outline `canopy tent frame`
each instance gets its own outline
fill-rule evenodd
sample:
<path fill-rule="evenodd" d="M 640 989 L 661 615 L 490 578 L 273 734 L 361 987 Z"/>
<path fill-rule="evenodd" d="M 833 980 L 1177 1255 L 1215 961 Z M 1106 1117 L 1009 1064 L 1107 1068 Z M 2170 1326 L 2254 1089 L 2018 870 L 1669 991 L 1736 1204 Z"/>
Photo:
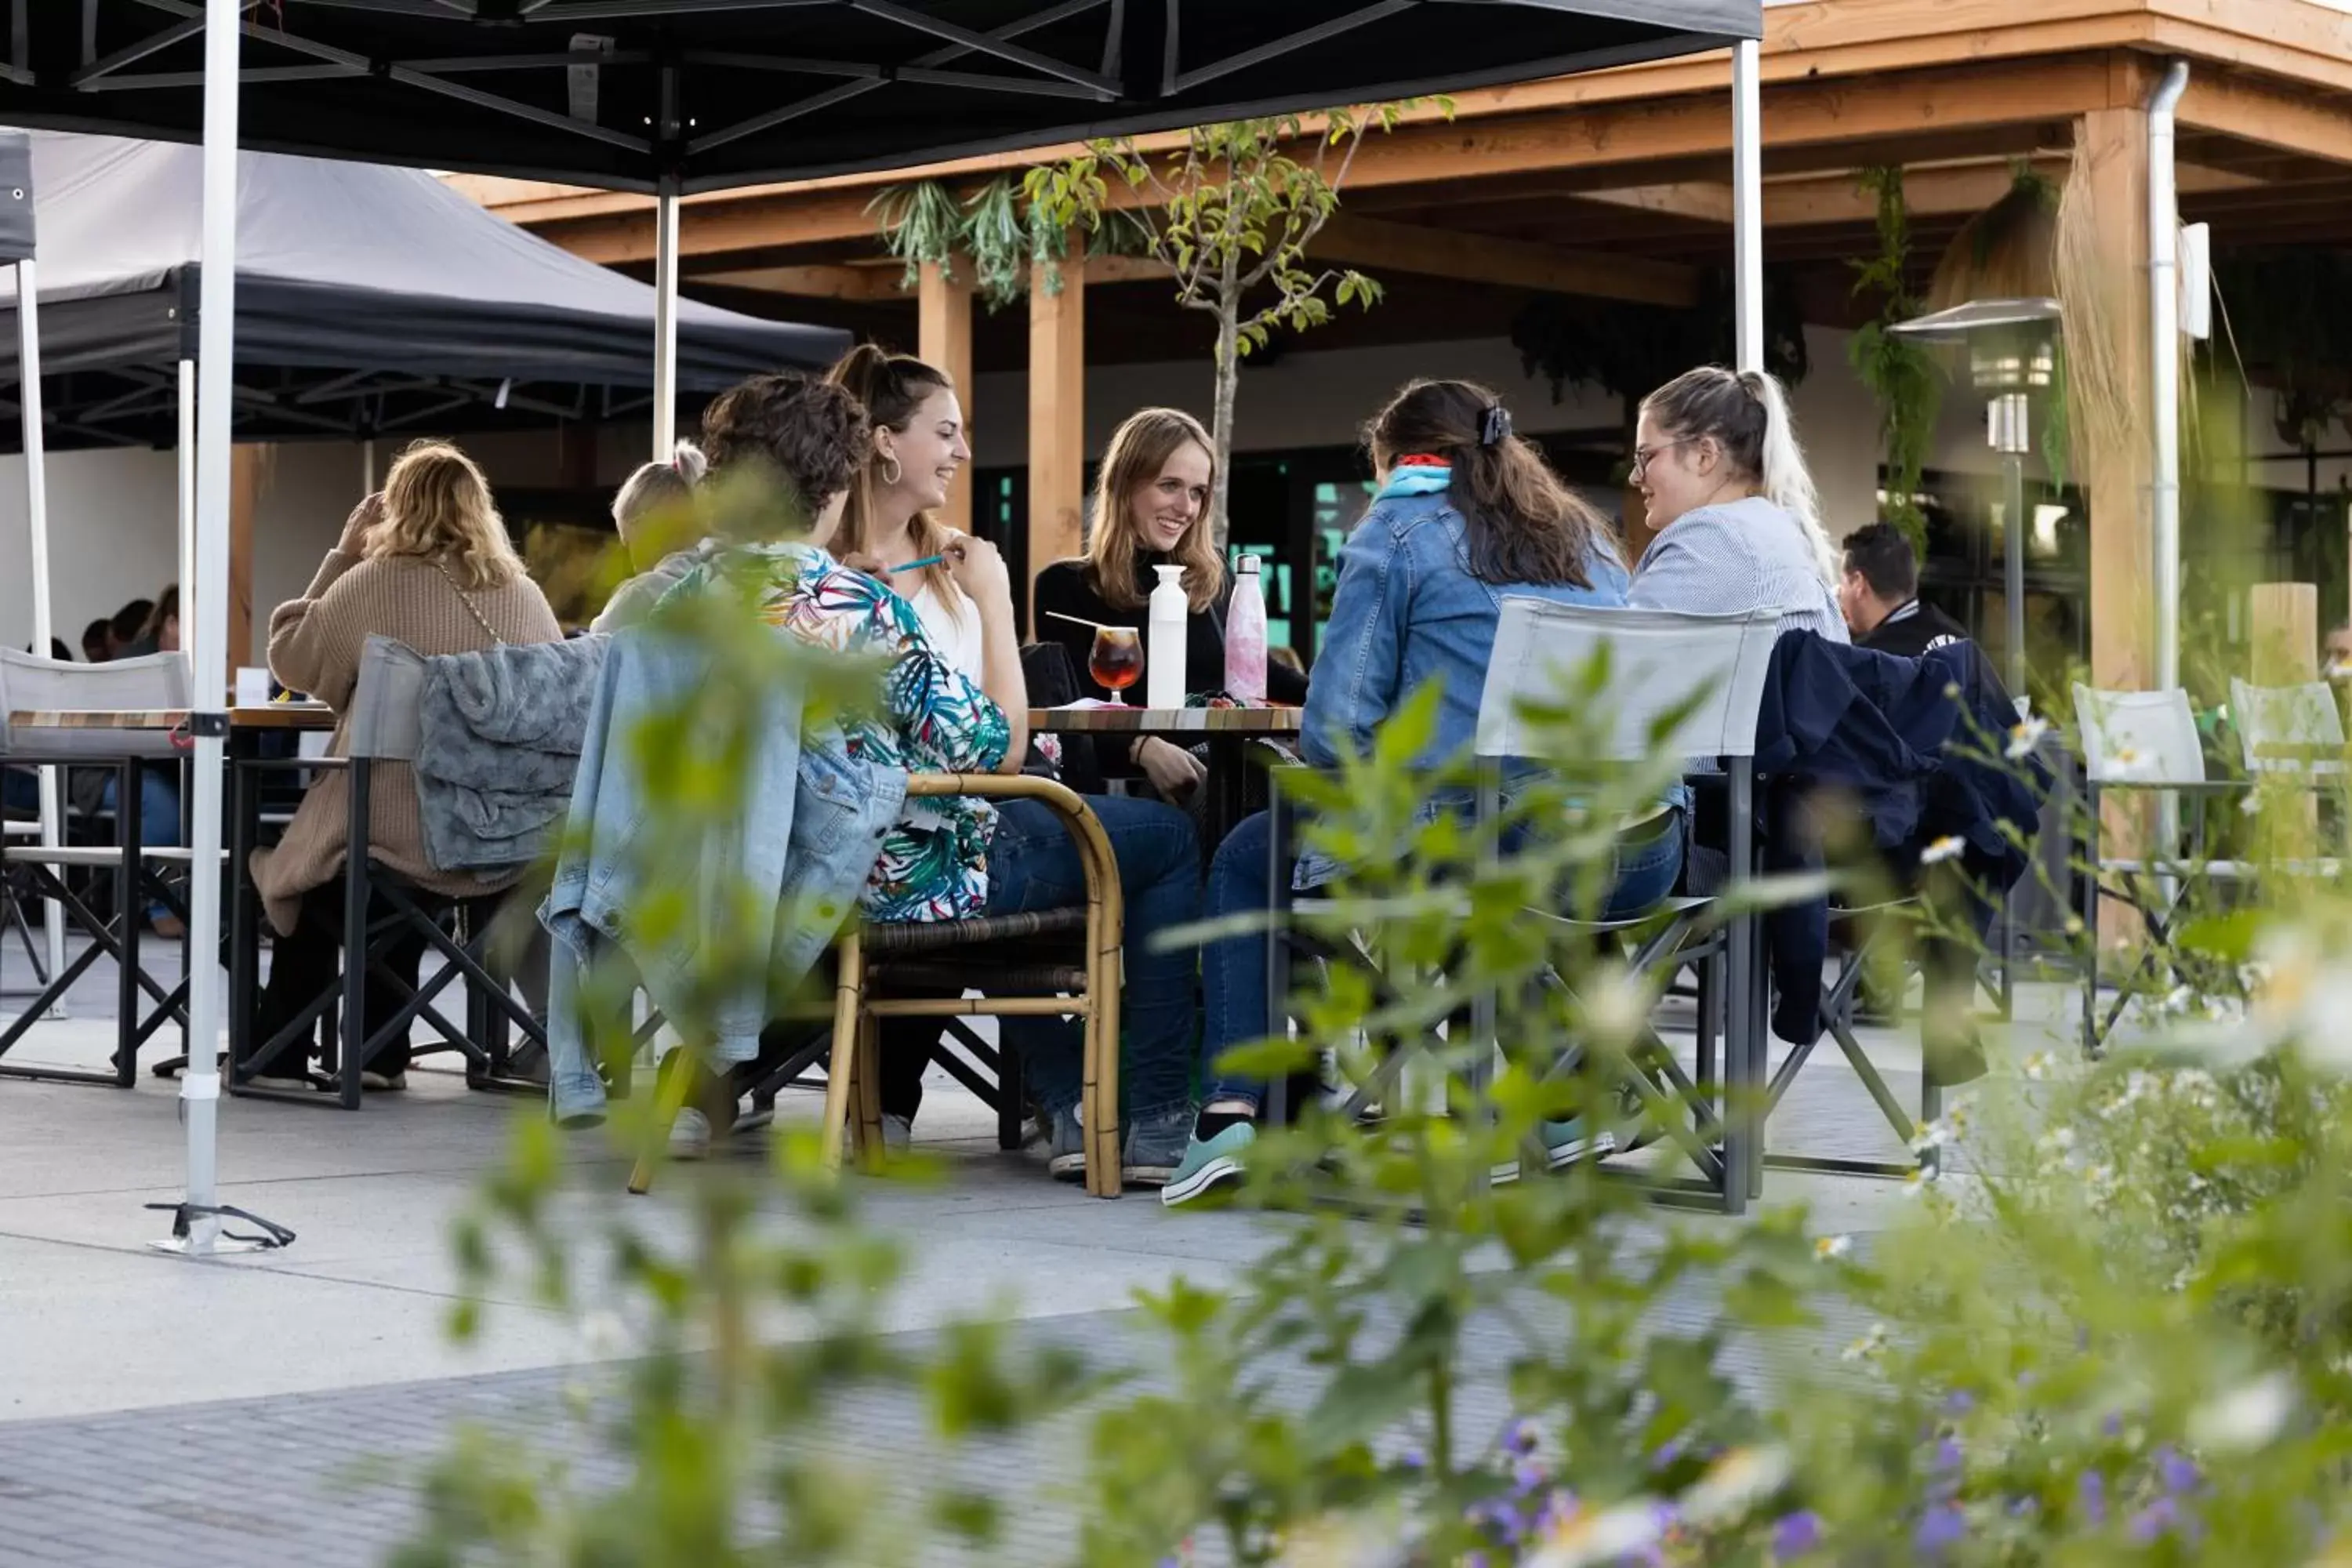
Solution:
<path fill-rule="evenodd" d="M 61 91 L 38 67 L 31 28 L 18 26 L 0 80 L 0 121 L 185 139 L 194 131 L 166 89 L 202 87 L 205 258 L 234 255 L 240 90 L 342 79 L 415 89 L 493 116 L 457 131 L 405 120 L 380 143 L 355 133 L 373 96 L 353 89 L 350 110 L 328 129 L 268 101 L 273 125 L 249 129 L 253 146 L 652 192 L 657 227 L 656 388 L 673 386 L 677 201 L 698 191 L 918 164 L 958 156 L 1525 80 L 1727 47 L 1733 48 L 1737 356 L 1742 369 L 1762 366 L 1758 0 L 1654 0 L 1639 9 L 1607 0 L 1355 0 L 1307 24 L 1251 0 L 1075 0 L 972 27 L 896 0 L 288 0 L 314 26 L 322 11 L 345 26 L 445 36 L 478 52 L 374 55 L 247 20 L 253 1 L 83 0 L 79 62 Z M 217 951 L 221 773 L 226 726 L 224 668 L 236 270 L 214 266 L 202 277 L 192 655 L 197 690 L 192 952 Z M 181 1084 L 187 1130 L 187 1195 L 171 1247 L 198 1257 L 223 1250 L 215 1192 L 217 1076 L 211 1049 L 221 1005 L 219 967 L 200 963 L 189 1000 L 192 1054 Z M 906 59 L 773 54 L 757 29 L 789 11 L 797 26 L 847 18 L 940 43 Z M 513 46 L 530 27 L 483 27 L 490 20 L 569 28 L 590 23 L 658 25 L 662 47 L 551 50 Z M 751 110 L 703 86 L 730 73 L 772 81 L 777 74 L 832 79 L 832 85 Z M 452 79 L 488 72 L 566 82 L 566 110 Z M 136 5 L 178 20 L 100 54 L 98 17 Z M 601 123 L 596 100 L 607 74 L 634 92 L 652 136 Z M 928 89 L 953 105 L 1014 103 L 1043 110 L 1018 121 L 988 121 L 920 100 Z M 182 47 L 202 31 L 202 71 L 126 68 Z M 1090 16 L 1101 24 L 1082 63 L 1071 32 L 1054 49 L 1034 36 Z M 239 46 L 245 37 L 301 57 L 301 64 L 243 66 Z M 1397 51 L 1393 24 L 1446 12 L 1414 51 Z M 819 119 L 889 90 L 887 120 Z M 738 28 L 744 40 L 722 48 L 688 36 L 716 18 Z M 976 54 L 1020 74 L 947 68 Z M 1454 26 L 1465 11 L 1505 19 L 1501 26 Z M 1399 59 L 1419 61 L 1419 80 L 1387 75 Z M 1210 46 L 1187 64 L 1186 50 L 1205 32 Z M 1727 1050 L 1760 1050 L 1760 1040 L 1731 1040 Z M 1072 119 L 1065 103 L 1103 111 Z"/>
<path fill-rule="evenodd" d="M 245 0 L 237 23 L 259 55 L 240 68 L 241 84 L 301 95 L 320 111 L 247 121 L 247 145 L 681 195 L 737 185 L 799 179 L 1308 108 L 1498 85 L 1725 47 L 1759 33 L 1757 0 L 1293 0 L 1279 8 L 1236 0 L 1076 0 L 961 4 L 950 18 L 939 0 L 282 0 L 262 16 Z M 16 29 L 0 84 L 0 119 L 79 130 L 135 118 L 151 136 L 192 140 L 199 129 L 178 95 L 205 82 L 188 53 L 202 29 L 196 0 L 86 0 Z M 436 125 L 418 120 L 422 100 L 437 100 Z"/>

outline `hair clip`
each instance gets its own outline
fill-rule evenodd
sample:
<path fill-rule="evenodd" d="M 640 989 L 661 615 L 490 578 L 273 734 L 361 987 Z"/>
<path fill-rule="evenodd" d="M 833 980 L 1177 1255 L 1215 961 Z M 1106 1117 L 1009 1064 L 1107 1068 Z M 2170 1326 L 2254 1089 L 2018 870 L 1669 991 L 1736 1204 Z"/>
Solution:
<path fill-rule="evenodd" d="M 1508 411 L 1500 402 L 1488 405 L 1483 419 L 1480 439 L 1481 446 L 1491 447 L 1498 444 L 1511 434 L 1512 428 L 1511 417 Z"/>

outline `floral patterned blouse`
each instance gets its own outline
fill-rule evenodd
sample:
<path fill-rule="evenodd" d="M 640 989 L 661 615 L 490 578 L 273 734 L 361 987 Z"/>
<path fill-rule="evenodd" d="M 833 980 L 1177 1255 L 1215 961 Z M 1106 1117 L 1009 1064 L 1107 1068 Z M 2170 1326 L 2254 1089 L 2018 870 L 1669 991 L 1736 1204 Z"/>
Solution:
<path fill-rule="evenodd" d="M 710 551 L 677 583 L 677 594 L 699 592 L 718 572 L 733 583 L 748 582 L 766 621 L 813 644 L 849 654 L 890 658 L 880 710 L 847 723 L 851 756 L 912 772 L 992 773 L 1001 765 L 1011 742 L 1007 717 L 971 678 L 955 669 L 933 647 L 914 608 L 879 581 L 843 567 L 822 548 L 788 542 L 733 548 L 724 562 Z M 962 919 L 981 915 L 988 897 L 988 849 L 996 822 L 995 807 L 978 797 L 913 800 L 886 837 L 862 900 L 868 918 L 886 921 Z"/>

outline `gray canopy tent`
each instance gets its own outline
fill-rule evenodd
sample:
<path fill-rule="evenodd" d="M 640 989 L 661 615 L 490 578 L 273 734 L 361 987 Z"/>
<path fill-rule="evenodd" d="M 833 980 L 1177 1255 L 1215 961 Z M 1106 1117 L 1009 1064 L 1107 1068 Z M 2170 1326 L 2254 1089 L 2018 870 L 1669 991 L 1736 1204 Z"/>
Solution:
<path fill-rule="evenodd" d="M 419 426 L 478 428 L 502 423 L 498 415 L 596 420 L 640 409 L 651 401 L 656 290 L 514 226 L 422 171 L 245 152 L 238 169 L 235 436 L 238 440 L 370 437 Z M 98 136 L 35 132 L 30 177 L 39 239 L 39 353 L 48 445 L 167 445 L 176 437 L 177 367 L 195 360 L 200 337 L 202 148 Z M 826 363 L 847 342 L 835 331 L 769 321 L 681 300 L 677 315 L 678 390 L 713 392 L 760 370 Z M 0 279 L 0 384 L 19 381 L 14 280 Z"/>
<path fill-rule="evenodd" d="M 239 145 L 649 190 L 656 195 L 656 388 L 674 386 L 678 196 L 685 192 L 919 163 L 986 152 L 1542 78 L 1722 47 L 1731 50 L 1737 361 L 1762 368 L 1759 70 L 1762 0 L 88 0 L 18 7 L 0 81 L 0 123 L 204 141 L 204 257 L 234 256 Z M 224 671 L 235 272 L 215 265 L 201 279 L 199 535 L 190 647 L 194 668 Z M 181 1079 L 189 1157 L 179 1248 L 196 1256 L 221 1249 L 214 1189 L 218 1080 L 207 1048 L 220 1009 L 218 970 L 199 964 L 190 992 L 191 1065 Z M 216 937 L 224 691 L 207 675 L 195 718 L 194 952 L 212 952 Z"/>

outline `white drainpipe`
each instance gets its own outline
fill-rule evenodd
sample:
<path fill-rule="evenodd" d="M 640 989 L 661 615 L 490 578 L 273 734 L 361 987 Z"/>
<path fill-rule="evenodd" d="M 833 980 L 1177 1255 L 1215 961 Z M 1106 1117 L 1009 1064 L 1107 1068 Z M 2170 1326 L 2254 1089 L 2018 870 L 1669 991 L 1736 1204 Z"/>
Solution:
<path fill-rule="evenodd" d="M 2189 78 L 2186 61 L 2173 61 L 2148 102 L 2149 293 L 2152 359 L 2150 390 L 2153 415 L 2152 542 L 2155 560 L 2157 630 L 2155 689 L 2167 691 L 2179 685 L 2180 547 L 2179 542 L 2179 234 L 2175 157 L 2175 111 Z"/>

